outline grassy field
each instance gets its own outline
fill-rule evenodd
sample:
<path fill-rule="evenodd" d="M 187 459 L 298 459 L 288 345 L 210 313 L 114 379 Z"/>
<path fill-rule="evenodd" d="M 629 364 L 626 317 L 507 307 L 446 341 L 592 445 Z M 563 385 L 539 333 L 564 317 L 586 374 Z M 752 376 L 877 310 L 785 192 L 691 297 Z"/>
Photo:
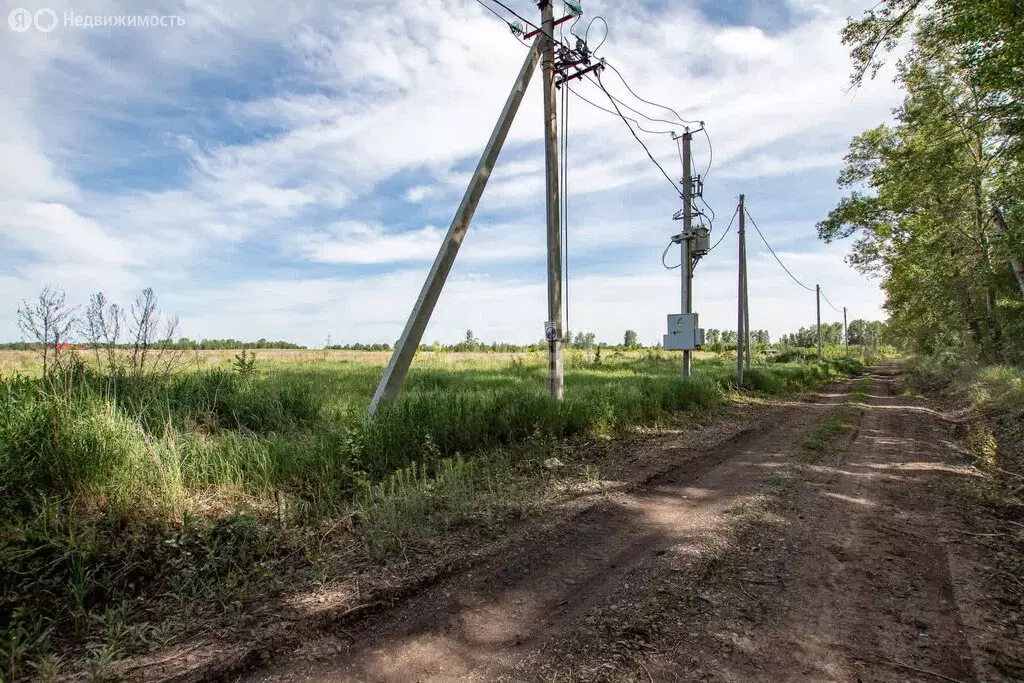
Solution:
<path fill-rule="evenodd" d="M 3 678 L 25 677 L 53 667 L 53 654 L 111 632 L 110 619 L 129 625 L 129 600 L 173 594 L 179 602 L 219 595 L 223 586 L 249 582 L 272 558 L 299 553 L 316 565 L 315 539 L 357 510 L 368 558 L 384 558 L 411 537 L 443 533 L 468 521 L 482 524 L 523 507 L 521 462 L 551 453 L 551 444 L 586 435 L 614 436 L 724 404 L 733 394 L 734 359 L 699 356 L 691 382 L 682 381 L 679 355 L 661 352 L 568 352 L 566 359 L 566 400 L 560 404 L 546 396 L 546 357 L 542 354 L 420 354 L 399 399 L 371 421 L 364 414 L 389 354 L 334 351 L 259 351 L 251 368 L 236 362 L 234 352 L 199 352 L 171 376 L 131 376 L 107 372 L 88 356 L 65 372 L 45 378 L 31 352 L 0 352 L 0 659 Z M 799 358 L 784 362 L 759 361 L 747 377 L 748 389 L 767 394 L 789 393 L 856 370 L 856 365 L 836 359 L 820 362 Z M 82 655 L 93 661 L 118 654 L 116 650 Z M 146 630 L 143 645 L 160 637 Z"/>

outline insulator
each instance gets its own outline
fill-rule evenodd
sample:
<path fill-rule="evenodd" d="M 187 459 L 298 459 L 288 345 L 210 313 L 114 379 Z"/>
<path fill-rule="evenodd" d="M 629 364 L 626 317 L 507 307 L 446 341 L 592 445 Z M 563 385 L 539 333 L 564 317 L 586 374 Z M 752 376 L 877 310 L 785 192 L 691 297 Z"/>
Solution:
<path fill-rule="evenodd" d="M 515 23 L 510 24 L 510 29 L 513 34 L 521 39 L 525 34 L 525 29 L 522 24 L 518 22 L 513 22 Z"/>
<path fill-rule="evenodd" d="M 564 3 L 569 13 L 574 16 L 578 16 L 582 15 L 583 11 L 581 2 L 574 0 L 564 0 Z"/>

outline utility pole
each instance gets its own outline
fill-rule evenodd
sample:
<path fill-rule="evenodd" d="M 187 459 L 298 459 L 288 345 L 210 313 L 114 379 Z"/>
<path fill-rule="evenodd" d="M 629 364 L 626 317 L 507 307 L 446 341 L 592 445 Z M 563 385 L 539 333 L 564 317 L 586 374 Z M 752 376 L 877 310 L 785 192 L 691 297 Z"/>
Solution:
<path fill-rule="evenodd" d="M 668 350 L 683 350 L 683 377 L 688 380 L 692 375 L 692 351 L 703 346 L 705 330 L 699 327 L 697 314 L 693 312 L 693 264 L 710 251 L 710 231 L 703 226 L 693 227 L 693 201 L 695 196 L 702 196 L 702 184 L 700 176 L 694 177 L 692 173 L 692 134 L 688 128 L 682 136 L 672 138 L 680 141 L 684 170 L 681 182 L 684 207 L 673 215 L 673 220 L 684 220 L 684 229 L 670 239 L 681 246 L 681 314 L 668 316 L 668 333 L 664 338 L 664 348 Z"/>
<path fill-rule="evenodd" d="M 469 226 L 486 185 L 539 60 L 542 35 L 535 39 L 495 126 L 416 302 L 369 407 L 369 415 L 374 415 L 380 405 L 390 403 L 400 392 L 411 363 Z M 550 222 L 552 207 L 549 202 L 548 214 Z"/>
<path fill-rule="evenodd" d="M 562 401 L 564 394 L 564 382 L 562 352 L 562 251 L 559 206 L 559 176 L 557 130 L 555 48 L 554 41 L 554 12 L 552 0 L 541 0 L 540 7 L 542 14 L 541 33 L 536 40 L 541 40 L 543 92 L 543 105 L 546 175 L 546 189 L 548 304 L 548 322 L 544 331 L 549 345 L 548 372 L 550 393 L 553 398 Z"/>
<path fill-rule="evenodd" d="M 848 330 L 847 323 L 847 309 L 844 305 L 843 310 L 843 330 L 845 349 L 845 356 L 848 361 L 850 357 L 849 348 Z"/>
<path fill-rule="evenodd" d="M 683 152 L 683 173 L 684 227 L 683 234 L 692 235 L 693 205 L 693 182 L 691 164 L 691 152 L 692 135 L 688 129 L 684 133 L 682 138 Z M 683 315 L 692 313 L 692 260 L 690 239 L 684 239 L 681 243 L 682 269 L 682 311 Z M 684 379 L 689 379 L 692 374 L 692 350 L 683 350 L 683 371 Z"/>
<path fill-rule="evenodd" d="M 821 326 L 820 285 L 816 285 L 817 324 L 817 349 L 819 361 L 823 358 L 823 352 L 821 332 Z"/>
<path fill-rule="evenodd" d="M 751 353 L 750 346 L 751 334 L 749 316 L 749 308 L 748 285 L 749 281 L 747 269 L 747 256 L 744 231 L 742 239 L 742 264 L 743 286 L 742 294 L 744 313 L 744 336 L 745 364 L 746 370 L 750 371 L 751 365 Z"/>
<path fill-rule="evenodd" d="M 739 200 L 738 257 L 738 276 L 737 347 L 737 386 L 743 386 L 744 366 L 742 344 L 746 321 L 744 300 L 745 296 L 745 270 L 744 266 L 745 256 L 745 195 L 741 194 Z"/>

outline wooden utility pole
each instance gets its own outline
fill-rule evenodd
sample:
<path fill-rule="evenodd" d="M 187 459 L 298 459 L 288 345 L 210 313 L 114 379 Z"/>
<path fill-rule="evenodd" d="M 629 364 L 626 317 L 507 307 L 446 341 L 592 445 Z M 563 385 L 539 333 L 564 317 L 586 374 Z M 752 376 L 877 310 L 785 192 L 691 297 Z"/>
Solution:
<path fill-rule="evenodd" d="M 554 38 L 554 13 L 552 0 L 542 0 L 540 6 L 542 14 L 541 33 L 537 38 L 541 43 L 541 58 L 543 85 L 543 107 L 546 174 L 547 262 L 548 288 L 548 323 L 546 333 L 549 346 L 548 371 L 550 393 L 552 397 L 562 401 L 564 394 L 564 382 L 562 352 L 562 267 L 559 190 L 559 177 L 557 129 L 555 51 Z"/>
<path fill-rule="evenodd" d="M 533 43 L 486 146 L 424 284 L 369 407 L 369 415 L 374 415 L 381 404 L 388 404 L 398 395 L 435 306 L 467 231 L 485 187 L 539 60 L 543 36 L 538 36 Z M 549 202 L 549 222 L 552 210 Z M 560 275 L 554 279 L 557 284 L 560 280 Z"/>
<path fill-rule="evenodd" d="M 745 270 L 744 266 L 745 256 L 745 195 L 741 194 L 739 200 L 738 257 L 738 284 L 737 355 L 737 386 L 743 386 L 744 366 L 742 340 L 743 339 L 746 320 L 745 309 Z"/>
<path fill-rule="evenodd" d="M 820 302 L 821 298 L 820 289 L 820 285 L 816 285 L 816 296 L 817 318 L 817 351 L 819 360 L 823 358 L 823 350 L 821 332 L 821 309 Z"/>
<path fill-rule="evenodd" d="M 682 269 L 682 314 L 692 313 L 692 281 L 693 277 L 692 266 L 691 242 L 693 215 L 693 192 L 694 188 L 691 164 L 691 153 L 692 133 L 687 129 L 682 136 L 683 154 L 683 178 L 684 224 L 683 234 L 687 236 L 681 243 Z M 683 374 L 686 379 L 690 378 L 692 374 L 692 350 L 683 350 Z"/>
<path fill-rule="evenodd" d="M 845 349 L 845 356 L 848 361 L 850 356 L 849 349 L 848 329 L 847 324 L 847 309 L 844 305 L 843 312 L 843 330 Z"/>

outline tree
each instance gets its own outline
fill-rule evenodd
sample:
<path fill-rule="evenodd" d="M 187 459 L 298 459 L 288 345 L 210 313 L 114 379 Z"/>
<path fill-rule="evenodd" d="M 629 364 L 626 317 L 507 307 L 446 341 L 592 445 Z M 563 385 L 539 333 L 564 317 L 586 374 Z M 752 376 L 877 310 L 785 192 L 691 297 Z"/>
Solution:
<path fill-rule="evenodd" d="M 43 374 L 47 374 L 51 368 L 51 357 L 54 365 L 59 365 L 61 352 L 70 339 L 72 334 L 78 323 L 76 315 L 77 308 L 67 305 L 65 292 L 46 285 L 33 305 L 24 300 L 17 310 L 17 318 L 19 327 L 24 334 L 41 345 L 43 354 Z"/>
<path fill-rule="evenodd" d="M 707 330 L 706 335 L 706 341 L 710 344 L 718 344 L 721 338 L 721 334 L 719 330 L 713 328 Z"/>
<path fill-rule="evenodd" d="M 819 236 L 828 241 L 858 235 L 849 260 L 858 268 L 882 277 L 892 321 L 887 333 L 922 352 L 948 348 L 962 349 L 988 360 L 1021 358 L 1024 353 L 1024 225 L 1024 176 L 1024 13 L 1018 0 L 883 0 L 844 28 L 843 41 L 851 47 L 854 86 L 876 73 L 885 56 L 903 35 L 912 35 L 911 52 L 898 64 L 898 80 L 908 93 L 893 127 L 881 126 L 854 138 L 839 185 L 852 190 L 819 226 Z"/>
<path fill-rule="evenodd" d="M 113 371 L 118 365 L 117 346 L 119 342 L 122 326 L 124 322 L 124 313 L 119 305 L 108 301 L 103 291 L 90 296 L 90 301 L 86 310 L 85 331 L 88 344 L 95 354 L 98 362 L 101 358 L 101 352 L 105 353 L 108 368 Z"/>
<path fill-rule="evenodd" d="M 573 340 L 572 345 L 573 347 L 586 350 L 592 349 L 596 343 L 596 334 L 591 332 L 584 333 L 582 332 L 577 332 Z"/>
<path fill-rule="evenodd" d="M 848 261 L 861 271 L 881 277 L 893 323 L 917 349 L 927 352 L 943 347 L 969 345 L 988 361 L 1006 352 L 1007 315 L 999 301 L 1013 294 L 1011 262 L 996 250 L 990 210 L 1001 173 L 1010 172 L 1002 155 L 998 127 L 947 56 L 917 53 L 900 66 L 900 79 L 910 94 L 898 112 L 896 127 L 880 126 L 853 139 L 839 183 L 852 191 L 818 226 L 819 237 L 829 242 L 857 235 Z M 1019 306 L 1021 298 L 1018 292 L 1014 306 Z"/>
<path fill-rule="evenodd" d="M 624 344 L 623 344 L 626 349 L 633 349 L 639 346 L 637 333 L 633 330 L 626 330 L 624 334 Z"/>
<path fill-rule="evenodd" d="M 163 317 L 158 307 L 157 298 L 152 288 L 145 288 L 137 296 L 130 309 L 130 316 L 128 332 L 132 347 L 131 362 L 131 371 L 134 376 L 140 377 L 149 371 L 167 376 L 181 361 L 185 350 L 175 343 L 178 336 L 179 320 L 176 316 Z"/>

